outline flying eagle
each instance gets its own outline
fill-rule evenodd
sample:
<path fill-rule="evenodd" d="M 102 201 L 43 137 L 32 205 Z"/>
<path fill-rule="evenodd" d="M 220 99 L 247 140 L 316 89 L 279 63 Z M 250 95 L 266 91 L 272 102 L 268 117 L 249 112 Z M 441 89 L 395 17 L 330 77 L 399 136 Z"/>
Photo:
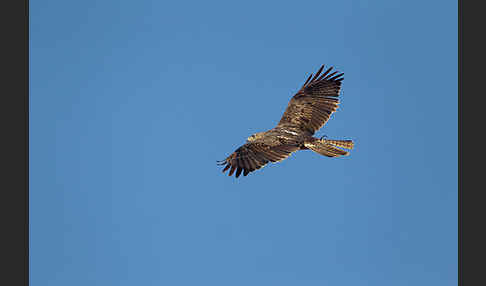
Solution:
<path fill-rule="evenodd" d="M 233 174 L 238 178 L 242 172 L 245 177 L 251 172 L 261 168 L 270 162 L 278 162 L 284 160 L 294 152 L 300 150 L 311 150 L 327 157 L 337 157 L 350 154 L 341 148 L 351 149 L 355 146 L 352 140 L 332 140 L 313 137 L 314 133 L 322 127 L 329 119 L 331 115 L 337 110 L 339 102 L 338 98 L 344 74 L 336 71 L 331 73 L 332 66 L 323 73 L 324 64 L 315 75 L 311 74 L 301 88 L 291 99 L 279 123 L 272 129 L 254 134 L 247 138 L 247 142 L 236 150 L 224 160 L 218 161 L 218 165 L 224 166 L 223 173 L 229 169 L 229 177 Z"/>

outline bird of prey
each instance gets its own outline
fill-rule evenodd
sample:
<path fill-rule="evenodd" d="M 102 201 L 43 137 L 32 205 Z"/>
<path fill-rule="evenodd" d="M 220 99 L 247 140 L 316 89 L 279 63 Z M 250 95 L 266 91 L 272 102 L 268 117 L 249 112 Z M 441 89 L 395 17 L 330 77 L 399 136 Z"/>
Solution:
<path fill-rule="evenodd" d="M 329 119 L 331 115 L 337 110 L 339 102 L 338 98 L 344 74 L 336 71 L 331 73 L 332 66 L 323 73 L 324 68 L 323 64 L 314 76 L 310 74 L 303 86 L 291 99 L 277 126 L 267 131 L 259 132 L 248 137 L 246 144 L 242 145 L 224 160 L 218 161 L 218 165 L 224 166 L 223 173 L 229 169 L 229 177 L 234 173 L 237 179 L 243 171 L 244 177 L 250 173 L 261 168 L 271 162 L 278 162 L 284 160 L 294 152 L 300 150 L 311 150 L 319 154 L 329 157 L 337 157 L 350 154 L 348 152 L 339 148 L 351 149 L 355 146 L 352 140 L 333 140 L 313 137 L 314 133 L 322 127 Z"/>

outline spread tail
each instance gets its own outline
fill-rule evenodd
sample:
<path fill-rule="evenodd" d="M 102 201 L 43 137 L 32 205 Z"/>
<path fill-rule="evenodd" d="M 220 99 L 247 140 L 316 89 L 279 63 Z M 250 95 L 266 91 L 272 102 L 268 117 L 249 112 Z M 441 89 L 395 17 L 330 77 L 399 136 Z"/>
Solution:
<path fill-rule="evenodd" d="M 310 140 L 304 143 L 304 146 L 322 155 L 329 157 L 333 157 L 346 156 L 350 153 L 337 147 L 345 148 L 347 149 L 351 149 L 355 146 L 352 140 L 335 140 L 325 139 L 311 138 Z"/>

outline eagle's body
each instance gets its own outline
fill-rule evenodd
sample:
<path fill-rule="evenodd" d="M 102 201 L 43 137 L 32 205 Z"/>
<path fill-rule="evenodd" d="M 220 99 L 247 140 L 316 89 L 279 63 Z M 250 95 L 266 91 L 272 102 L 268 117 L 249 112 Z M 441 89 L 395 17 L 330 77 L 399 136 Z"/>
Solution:
<path fill-rule="evenodd" d="M 338 98 L 343 74 L 329 73 L 332 67 L 321 75 L 324 67 L 323 65 L 314 77 L 310 76 L 300 90 L 291 99 L 279 123 L 274 128 L 264 132 L 260 132 L 248 137 L 247 142 L 236 150 L 224 160 L 219 163 L 226 166 L 223 171 L 230 169 L 230 177 L 236 170 L 236 178 L 243 172 L 244 176 L 253 171 L 261 168 L 269 162 L 277 162 L 286 158 L 296 151 L 310 149 L 322 155 L 330 157 L 336 157 L 350 154 L 338 147 L 353 149 L 353 142 L 349 140 L 336 140 L 320 139 L 313 137 L 314 133 L 323 126 L 337 109 L 339 102 Z"/>

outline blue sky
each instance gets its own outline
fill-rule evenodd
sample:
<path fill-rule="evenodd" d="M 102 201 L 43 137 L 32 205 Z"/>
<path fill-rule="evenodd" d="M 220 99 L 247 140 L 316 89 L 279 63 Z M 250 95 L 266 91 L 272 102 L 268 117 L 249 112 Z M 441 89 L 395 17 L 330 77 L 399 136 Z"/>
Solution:
<path fill-rule="evenodd" d="M 30 285 L 375 285 L 457 285 L 457 1 L 64 1 L 31 1 L 30 7 Z M 250 134 L 272 128 L 278 122 L 291 96 L 321 64 L 332 65 L 344 73 L 340 108 L 316 135 L 355 140 L 355 147 L 348 158 L 327 158 L 308 151 L 300 151 L 286 160 L 237 179 L 224 175 L 215 163 L 242 145 Z"/>

